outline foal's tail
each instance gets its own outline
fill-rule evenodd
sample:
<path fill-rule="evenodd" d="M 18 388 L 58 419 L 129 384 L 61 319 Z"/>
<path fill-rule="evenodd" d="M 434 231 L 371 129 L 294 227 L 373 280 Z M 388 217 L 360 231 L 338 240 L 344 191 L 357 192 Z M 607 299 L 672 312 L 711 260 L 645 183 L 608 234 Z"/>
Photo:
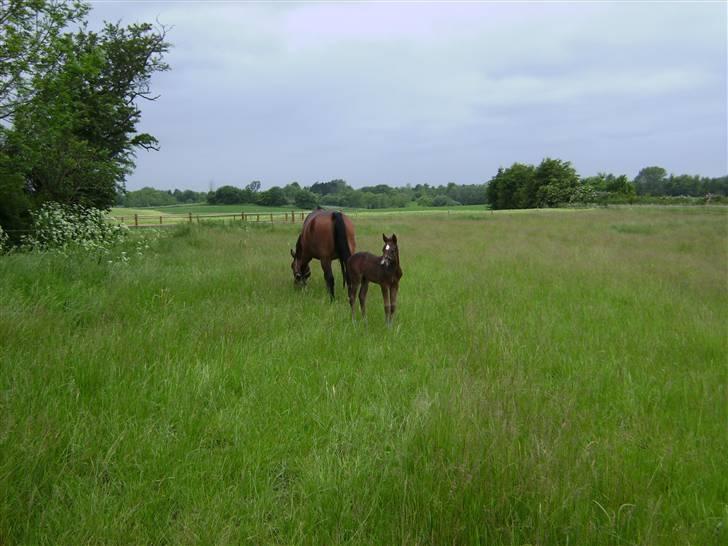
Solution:
<path fill-rule="evenodd" d="M 342 272 L 344 287 L 348 284 L 349 280 L 348 279 L 347 262 L 351 254 L 348 243 L 346 228 L 343 218 L 342 213 L 338 212 L 334 212 L 332 213 L 334 224 L 334 246 L 340 262 Z"/>

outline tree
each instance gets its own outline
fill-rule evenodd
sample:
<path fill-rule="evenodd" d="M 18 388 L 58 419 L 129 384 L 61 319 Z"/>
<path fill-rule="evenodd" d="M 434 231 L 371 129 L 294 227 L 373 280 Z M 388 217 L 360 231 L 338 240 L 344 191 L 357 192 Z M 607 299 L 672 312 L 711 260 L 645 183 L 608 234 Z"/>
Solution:
<path fill-rule="evenodd" d="M 532 165 L 516 163 L 506 169 L 500 167 L 497 173 L 486 186 L 486 197 L 492 208 L 497 209 L 531 208 L 536 206 L 536 168 Z"/>
<path fill-rule="evenodd" d="M 295 196 L 294 201 L 296 206 L 301 208 L 308 209 L 314 209 L 318 204 L 318 199 L 317 195 L 307 190 L 300 190 Z"/>
<path fill-rule="evenodd" d="M 275 186 L 260 194 L 258 200 L 258 204 L 265 206 L 281 206 L 287 204 L 287 200 L 282 188 Z"/>
<path fill-rule="evenodd" d="M 25 189 L 35 207 L 47 200 L 105 209 L 114 204 L 117 194 L 122 191 L 125 178 L 132 170 L 137 149 L 158 149 L 158 142 L 153 136 L 135 131 L 142 114 L 137 102 L 143 99 L 156 100 L 150 89 L 151 74 L 170 68 L 162 59 L 169 46 L 164 39 L 164 29 L 156 30 L 149 24 L 138 24 L 125 27 L 107 23 L 100 33 L 90 32 L 83 27 L 75 33 L 68 33 L 58 37 L 52 43 L 56 56 L 54 65 L 33 80 L 33 93 L 30 99 L 14 106 L 12 127 L 6 130 L 2 144 L 15 172 L 23 176 Z"/>
<path fill-rule="evenodd" d="M 257 180 L 255 180 L 246 185 L 245 189 L 254 194 L 255 193 L 259 192 L 261 187 L 261 182 Z"/>
<path fill-rule="evenodd" d="M 644 167 L 634 179 L 634 182 L 637 193 L 641 195 L 659 195 L 664 193 L 664 186 L 667 176 L 667 171 L 663 168 L 658 166 Z"/>
<path fill-rule="evenodd" d="M 538 167 L 535 174 L 536 178 L 536 202 L 538 207 L 546 206 L 551 207 L 570 202 L 573 193 L 578 190 L 580 183 L 579 177 L 575 170 L 567 160 L 567 162 L 557 159 L 545 158 Z"/>
<path fill-rule="evenodd" d="M 34 82 L 43 79 L 49 70 L 53 69 L 58 60 L 59 53 L 54 46 L 64 29 L 83 19 L 90 9 L 88 4 L 82 1 L 34 0 L 0 0 L 0 119 L 11 123 L 17 108 L 34 97 Z"/>
<path fill-rule="evenodd" d="M 335 179 L 325 183 L 319 182 L 315 183 L 308 189 L 312 192 L 323 196 L 324 195 L 335 194 L 343 192 L 348 186 L 344 180 L 340 179 Z"/>
<path fill-rule="evenodd" d="M 239 204 L 244 202 L 244 197 L 243 190 L 234 186 L 229 185 L 225 185 L 212 192 L 212 195 L 207 197 L 210 204 Z"/>

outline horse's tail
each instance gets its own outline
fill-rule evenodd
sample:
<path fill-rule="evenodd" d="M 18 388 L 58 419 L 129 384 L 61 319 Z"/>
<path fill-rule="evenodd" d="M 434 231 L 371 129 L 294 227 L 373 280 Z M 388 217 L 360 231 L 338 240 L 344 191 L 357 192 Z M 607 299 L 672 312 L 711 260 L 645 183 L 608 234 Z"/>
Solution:
<path fill-rule="evenodd" d="M 345 223 L 341 212 L 334 212 L 332 213 L 334 224 L 334 243 L 335 249 L 340 261 L 344 286 L 348 285 L 348 279 L 347 262 L 351 254 L 349 247 Z"/>

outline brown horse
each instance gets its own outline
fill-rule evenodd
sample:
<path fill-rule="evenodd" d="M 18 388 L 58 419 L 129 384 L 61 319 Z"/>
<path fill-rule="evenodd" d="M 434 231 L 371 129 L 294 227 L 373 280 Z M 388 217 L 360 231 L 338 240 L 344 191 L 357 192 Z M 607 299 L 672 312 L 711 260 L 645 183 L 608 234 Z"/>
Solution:
<path fill-rule="evenodd" d="M 293 259 L 291 266 L 296 286 L 304 286 L 311 274 L 309 264 L 311 260 L 315 258 L 320 260 L 326 283 L 332 299 L 334 298 L 334 278 L 331 265 L 332 260 L 339 259 L 345 286 L 348 280 L 346 265 L 348 259 L 355 251 L 355 234 L 353 224 L 347 216 L 340 212 L 332 212 L 318 208 L 309 214 L 305 220 L 300 234 L 296 243 L 296 250 L 290 252 Z"/>
<path fill-rule="evenodd" d="M 397 239 L 395 233 L 389 238 L 383 234 L 384 245 L 382 256 L 378 257 L 368 252 L 356 253 L 349 258 L 347 266 L 349 278 L 348 292 L 353 321 L 355 317 L 355 306 L 356 292 L 360 284 L 359 297 L 362 316 L 366 320 L 366 299 L 369 281 L 380 285 L 384 301 L 385 318 L 387 325 L 391 326 L 393 318 L 395 312 L 399 281 L 403 274 L 400 266 Z"/>

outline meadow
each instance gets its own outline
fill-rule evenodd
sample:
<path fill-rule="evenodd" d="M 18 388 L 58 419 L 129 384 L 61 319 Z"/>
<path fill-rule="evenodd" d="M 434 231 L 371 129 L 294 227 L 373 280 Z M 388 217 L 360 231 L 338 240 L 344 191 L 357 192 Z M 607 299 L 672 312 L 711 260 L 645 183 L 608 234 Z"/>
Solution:
<path fill-rule="evenodd" d="M 318 265 L 306 290 L 293 289 L 289 253 L 299 224 L 182 225 L 166 230 L 147 252 L 122 263 L 81 256 L 18 254 L 0 257 L 0 544 L 605 544 L 728 544 L 728 209 L 662 207 L 498 213 L 360 215 L 356 220 L 358 250 L 381 251 L 381 232 L 398 234 L 403 273 L 394 328 L 386 329 L 379 290 L 370 290 L 368 323 L 352 322 L 336 264 L 336 302 L 329 302 Z"/>

